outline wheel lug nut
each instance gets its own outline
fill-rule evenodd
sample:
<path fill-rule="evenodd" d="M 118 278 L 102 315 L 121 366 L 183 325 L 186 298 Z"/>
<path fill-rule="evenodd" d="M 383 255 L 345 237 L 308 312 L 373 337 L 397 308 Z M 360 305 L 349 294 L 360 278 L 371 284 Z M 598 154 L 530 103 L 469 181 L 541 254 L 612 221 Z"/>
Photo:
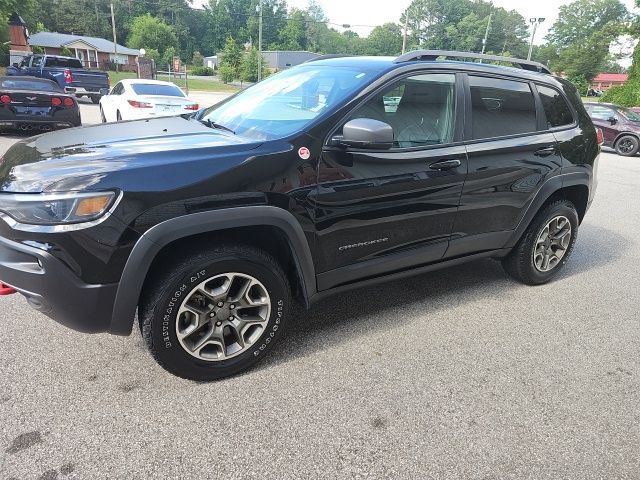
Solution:
<path fill-rule="evenodd" d="M 209 315 L 211 319 L 212 318 L 215 317 L 216 313 L 215 315 L 215 312 L 211 312 Z"/>
<path fill-rule="evenodd" d="M 221 326 L 222 323 L 219 321 L 217 323 L 216 321 L 216 326 Z"/>
<path fill-rule="evenodd" d="M 231 304 L 229 308 L 231 309 L 235 309 L 235 305 L 233 304 Z"/>
<path fill-rule="evenodd" d="M 223 307 L 224 303 L 222 302 L 218 302 L 217 306 L 219 307 Z"/>
<path fill-rule="evenodd" d="M 235 318 L 232 316 L 230 316 L 229 319 L 231 321 Z"/>

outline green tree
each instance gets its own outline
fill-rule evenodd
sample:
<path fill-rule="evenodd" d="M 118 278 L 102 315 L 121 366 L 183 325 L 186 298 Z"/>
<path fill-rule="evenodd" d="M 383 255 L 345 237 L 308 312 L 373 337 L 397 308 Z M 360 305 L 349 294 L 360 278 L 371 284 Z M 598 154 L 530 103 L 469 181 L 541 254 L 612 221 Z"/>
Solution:
<path fill-rule="evenodd" d="M 128 45 L 132 48 L 136 48 L 155 49 L 164 57 L 167 50 L 172 48 L 176 52 L 178 45 L 177 37 L 173 28 L 162 21 L 148 14 L 134 18 L 132 23 L 128 41 Z"/>
<path fill-rule="evenodd" d="M 194 66 L 200 67 L 204 66 L 204 58 L 202 54 L 198 51 L 194 51 L 193 55 L 192 56 L 191 64 Z"/>
<path fill-rule="evenodd" d="M 366 53 L 370 55 L 397 55 L 401 53 L 402 47 L 402 33 L 401 28 L 398 24 L 392 23 L 385 23 L 384 25 L 375 27 L 366 39 L 365 42 Z"/>
<path fill-rule="evenodd" d="M 240 78 L 243 55 L 242 50 L 233 37 L 228 37 L 221 55 L 221 75 L 223 75 L 222 67 L 226 67 L 224 73 L 228 72 L 232 77 L 230 81 L 236 79 Z"/>
<path fill-rule="evenodd" d="M 613 103 L 623 106 L 630 107 L 640 106 L 640 41 L 634 49 L 632 65 L 629 70 L 629 77 L 623 86 L 615 86 L 608 89 L 601 98 L 601 101 Z M 637 39 L 640 33 L 640 18 L 636 17 L 630 31 Z M 640 0 L 636 0 L 636 7 L 640 7 Z"/>
<path fill-rule="evenodd" d="M 241 74 L 240 76 L 241 80 L 248 82 L 256 82 L 258 79 L 258 59 L 259 57 L 257 48 L 251 48 L 250 50 L 243 58 L 241 66 Z M 262 78 L 268 76 L 268 70 L 266 66 L 266 63 L 263 59 L 262 64 Z"/>
<path fill-rule="evenodd" d="M 289 18 L 286 23 L 285 27 L 280 30 L 278 43 L 275 49 L 290 50 L 306 50 L 307 46 L 307 34 L 306 27 L 307 19 L 304 11 L 296 8 L 292 8 L 289 14 Z"/>
<path fill-rule="evenodd" d="M 488 22 L 491 16 L 491 23 L 486 48 L 487 52 L 502 54 L 507 51 L 519 56 L 524 56 L 527 52 L 528 26 L 524 18 L 514 10 L 509 11 L 503 8 L 496 7 L 490 2 L 483 0 L 413 0 L 401 17 L 400 24 L 404 24 L 407 17 L 410 34 L 408 40 L 409 48 L 421 47 L 434 49 L 480 51 Z"/>
<path fill-rule="evenodd" d="M 549 44 L 555 48 L 557 53 L 551 60 L 550 66 L 555 71 L 565 73 L 568 77 L 577 78 L 583 78 L 589 83 L 606 64 L 609 58 L 609 47 L 614 40 L 626 30 L 625 22 L 629 16 L 625 6 L 618 0 L 576 0 L 570 4 L 560 7 L 559 15 L 548 36 Z"/>

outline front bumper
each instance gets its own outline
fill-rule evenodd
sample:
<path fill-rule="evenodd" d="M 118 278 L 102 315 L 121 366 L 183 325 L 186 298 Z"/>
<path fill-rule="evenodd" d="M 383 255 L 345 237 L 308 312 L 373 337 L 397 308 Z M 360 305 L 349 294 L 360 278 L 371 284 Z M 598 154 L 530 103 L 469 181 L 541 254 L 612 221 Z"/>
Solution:
<path fill-rule="evenodd" d="M 86 333 L 95 333 L 106 332 L 109 328 L 118 284 L 97 285 L 84 283 L 62 262 L 45 251 L 37 248 L 0 237 L 0 281 L 13 288 L 26 297 L 30 306 L 61 324 L 78 331 Z"/>

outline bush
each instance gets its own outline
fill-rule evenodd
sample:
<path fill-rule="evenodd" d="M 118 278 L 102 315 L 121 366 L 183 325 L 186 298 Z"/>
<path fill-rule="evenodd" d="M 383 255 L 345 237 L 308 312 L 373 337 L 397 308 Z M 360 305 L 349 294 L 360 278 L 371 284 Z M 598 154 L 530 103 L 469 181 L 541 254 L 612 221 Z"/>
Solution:
<path fill-rule="evenodd" d="M 60 55 L 63 56 L 69 57 L 73 57 L 75 56 L 73 52 L 68 48 L 67 47 L 63 47 L 61 50 Z"/>
<path fill-rule="evenodd" d="M 203 66 L 198 66 L 200 67 L 195 67 L 191 68 L 190 73 L 191 75 L 200 76 L 213 76 L 214 72 L 212 68 Z"/>
<path fill-rule="evenodd" d="M 226 65 L 221 65 L 218 72 L 219 74 L 220 79 L 226 84 L 231 82 L 235 79 L 236 75 L 235 73 L 235 69 L 230 65 L 224 64 Z"/>
<path fill-rule="evenodd" d="M 633 107 L 640 106 L 640 79 L 629 79 L 624 86 L 614 86 L 609 88 L 600 99 L 601 102 L 612 103 L 626 107 Z"/>

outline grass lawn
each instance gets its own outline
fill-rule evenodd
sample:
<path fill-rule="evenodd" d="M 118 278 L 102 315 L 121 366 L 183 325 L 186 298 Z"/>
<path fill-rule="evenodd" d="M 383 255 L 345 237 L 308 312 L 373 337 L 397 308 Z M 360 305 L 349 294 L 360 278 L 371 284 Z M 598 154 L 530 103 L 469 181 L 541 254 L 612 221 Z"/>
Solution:
<path fill-rule="evenodd" d="M 226 84 L 215 80 L 189 79 L 189 90 L 207 91 L 214 92 L 235 92 L 239 90 L 237 86 Z M 112 86 L 116 84 L 119 81 L 124 79 L 137 78 L 136 74 L 132 72 L 108 72 Z M 184 89 L 185 87 L 185 82 L 184 78 L 170 78 L 165 75 L 159 75 L 157 80 L 169 81 Z"/>

